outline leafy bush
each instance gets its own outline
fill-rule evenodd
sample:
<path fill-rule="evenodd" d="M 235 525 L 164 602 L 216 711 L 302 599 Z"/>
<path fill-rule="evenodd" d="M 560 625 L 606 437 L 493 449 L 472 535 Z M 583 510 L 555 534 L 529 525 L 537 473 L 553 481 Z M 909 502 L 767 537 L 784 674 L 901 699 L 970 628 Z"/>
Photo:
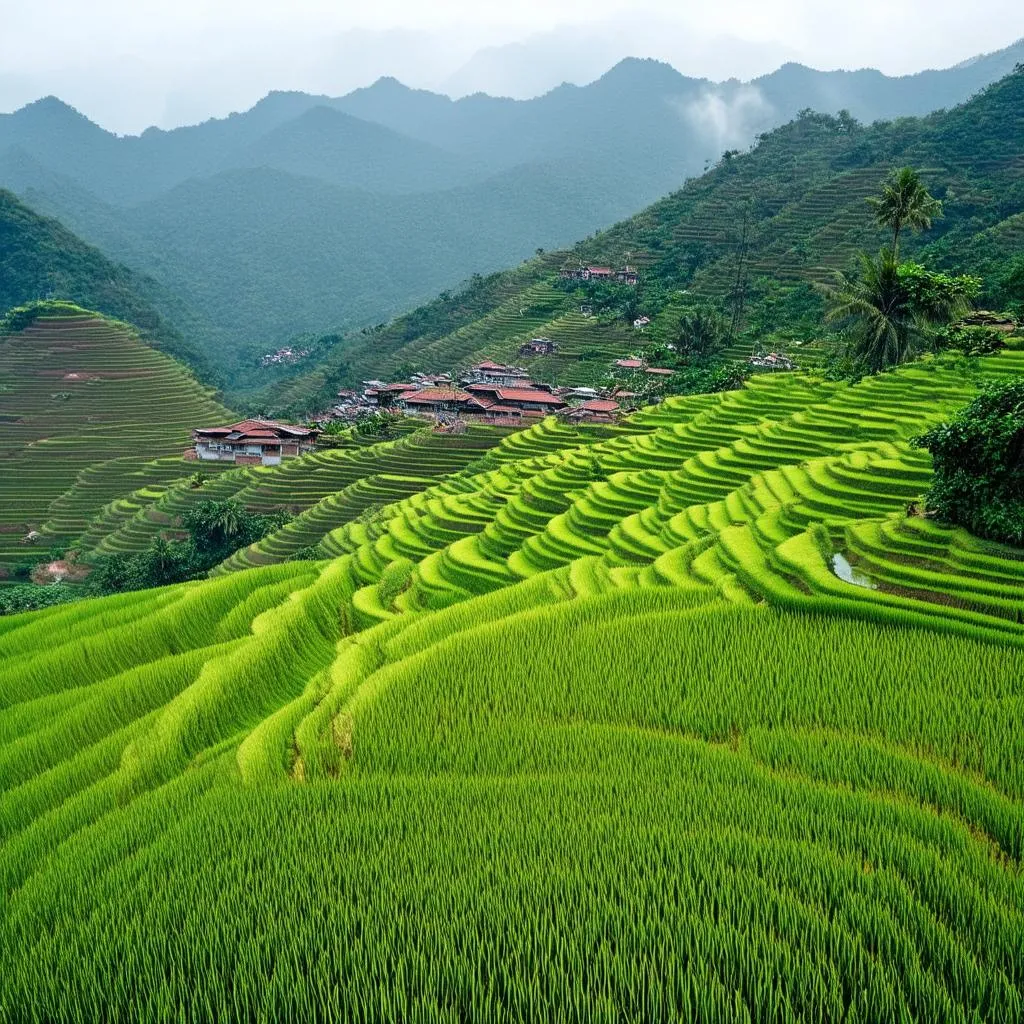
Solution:
<path fill-rule="evenodd" d="M 145 589 L 199 578 L 236 551 L 255 542 L 292 519 L 288 513 L 259 514 L 248 511 L 239 501 L 211 501 L 198 502 L 182 518 L 182 527 L 190 534 L 186 540 L 171 542 L 159 537 L 144 551 L 134 554 L 119 554 L 98 560 L 89 579 L 89 590 L 98 595 Z"/>
<path fill-rule="evenodd" d="M 916 439 L 914 444 L 931 452 L 936 477 L 927 497 L 927 506 L 945 521 L 963 526 L 978 536 L 1024 546 L 1024 383 L 991 384 L 950 422 L 939 425 Z"/>
<path fill-rule="evenodd" d="M 47 586 L 39 586 L 28 584 L 0 588 L 0 616 L 42 609 L 64 603 L 74 599 L 79 595 L 76 591 L 62 584 L 58 583 Z"/>
<path fill-rule="evenodd" d="M 981 325 L 952 324 L 939 330 L 936 334 L 936 346 L 941 349 L 946 348 L 955 349 L 969 356 L 979 356 L 991 354 L 1005 347 L 1004 333 L 995 328 Z"/>

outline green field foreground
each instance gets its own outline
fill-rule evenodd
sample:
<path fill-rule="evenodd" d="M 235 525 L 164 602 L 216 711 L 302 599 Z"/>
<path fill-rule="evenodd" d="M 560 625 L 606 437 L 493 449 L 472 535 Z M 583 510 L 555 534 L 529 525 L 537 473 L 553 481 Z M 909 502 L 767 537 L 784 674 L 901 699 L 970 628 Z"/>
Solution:
<path fill-rule="evenodd" d="M 739 392 L 670 399 L 612 430 L 584 434 L 550 420 L 508 437 L 469 464 L 388 506 L 324 532 L 319 546 L 331 559 L 229 571 L 207 581 L 68 605 L 0 621 L 0 885 L 0 1018 L 14 1020 L 407 1020 L 1012 1021 L 1024 1018 L 1024 558 L 906 511 L 930 483 L 929 460 L 908 441 L 970 400 L 982 381 L 1024 371 L 1024 354 L 1008 352 L 972 363 L 926 361 L 849 386 L 785 374 L 756 378 Z M 832 571 L 835 554 L 852 564 L 856 585 Z"/>

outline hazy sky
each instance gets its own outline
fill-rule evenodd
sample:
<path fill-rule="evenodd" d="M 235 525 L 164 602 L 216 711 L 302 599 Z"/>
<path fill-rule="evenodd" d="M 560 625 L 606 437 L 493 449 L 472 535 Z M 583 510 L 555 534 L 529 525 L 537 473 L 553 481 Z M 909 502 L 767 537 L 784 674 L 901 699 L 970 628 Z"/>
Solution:
<path fill-rule="evenodd" d="M 133 132 L 155 123 L 166 127 L 246 108 L 271 89 L 297 89 L 340 94 L 390 73 L 408 84 L 459 94 L 478 89 L 520 96 L 535 94 L 565 80 L 585 83 L 625 55 L 666 59 L 684 73 L 719 78 L 756 76 L 790 59 L 822 68 L 874 66 L 892 74 L 950 65 L 978 53 L 1002 48 L 1024 35 L 1024 4 L 1019 0 L 843 0 L 642 0 L 641 4 L 614 0 L 383 0 L 288 0 L 0 0 L 0 110 L 10 110 L 42 95 L 57 94 L 112 131 Z"/>

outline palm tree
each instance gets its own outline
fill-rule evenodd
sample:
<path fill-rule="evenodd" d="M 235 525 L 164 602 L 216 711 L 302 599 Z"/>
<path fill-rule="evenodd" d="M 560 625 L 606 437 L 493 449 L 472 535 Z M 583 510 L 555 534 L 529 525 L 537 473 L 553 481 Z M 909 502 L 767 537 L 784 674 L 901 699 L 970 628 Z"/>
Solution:
<path fill-rule="evenodd" d="M 877 259 L 862 253 L 860 277 L 837 273 L 835 285 L 820 286 L 832 304 L 826 315 L 826 320 L 846 327 L 853 336 L 853 353 L 872 373 L 903 362 L 914 354 L 917 341 L 925 335 L 925 329 L 930 325 L 947 323 L 969 308 L 970 293 L 962 284 L 970 279 L 954 279 L 923 297 L 917 294 L 909 283 L 915 278 L 905 266 L 901 267 L 893 249 L 887 247 L 882 249 Z M 919 273 L 937 279 L 922 268 L 915 268 Z"/>
<path fill-rule="evenodd" d="M 211 525 L 226 539 L 238 533 L 241 528 L 243 516 L 243 509 L 237 501 L 229 500 L 217 503 L 213 520 Z"/>
<path fill-rule="evenodd" d="M 905 289 L 901 285 L 898 274 L 898 263 L 893 250 L 884 248 L 876 261 L 866 253 L 861 254 L 861 274 L 859 278 L 837 272 L 835 285 L 822 287 L 833 304 L 825 320 L 847 326 L 854 336 L 853 353 L 865 363 L 872 373 L 907 360 L 912 350 L 912 342 L 917 320 Z"/>
<path fill-rule="evenodd" d="M 726 325 L 720 313 L 711 306 L 703 305 L 684 311 L 680 319 L 676 342 L 678 351 L 682 355 L 697 358 L 705 358 L 716 354 L 724 344 L 726 332 Z"/>
<path fill-rule="evenodd" d="M 874 210 L 877 223 L 892 230 L 893 236 L 892 248 L 894 257 L 898 258 L 900 233 L 905 226 L 917 231 L 927 230 L 934 219 L 942 216 L 942 203 L 930 195 L 921 180 L 917 171 L 911 167 L 905 167 L 893 172 L 883 185 L 881 197 L 869 198 L 868 202 Z"/>

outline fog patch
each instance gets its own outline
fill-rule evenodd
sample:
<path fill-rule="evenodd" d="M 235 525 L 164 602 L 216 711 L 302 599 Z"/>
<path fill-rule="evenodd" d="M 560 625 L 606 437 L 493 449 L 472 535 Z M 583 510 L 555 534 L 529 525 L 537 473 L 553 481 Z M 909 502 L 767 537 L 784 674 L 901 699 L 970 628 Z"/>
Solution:
<path fill-rule="evenodd" d="M 727 85 L 716 88 L 704 88 L 696 98 L 678 99 L 671 101 L 686 124 L 718 153 L 728 149 L 744 148 L 752 142 L 757 134 L 776 122 L 776 112 L 771 103 L 766 100 L 759 87 L 752 85 Z"/>

